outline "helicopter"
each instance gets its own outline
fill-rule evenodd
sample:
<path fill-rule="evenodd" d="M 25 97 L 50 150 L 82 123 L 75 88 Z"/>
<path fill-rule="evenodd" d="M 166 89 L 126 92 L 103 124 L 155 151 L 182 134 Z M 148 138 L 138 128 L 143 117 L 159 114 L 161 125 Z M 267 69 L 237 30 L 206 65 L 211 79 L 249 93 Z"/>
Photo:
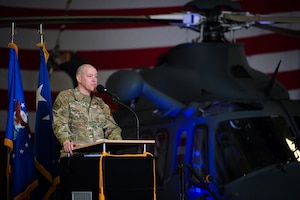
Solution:
<path fill-rule="evenodd" d="M 130 113 L 127 108 L 118 110 L 115 116 L 122 128 L 124 137 L 135 138 L 136 129 L 140 129 L 136 137 L 155 139 L 156 143 L 154 153 L 157 158 L 158 199 L 299 199 L 298 183 L 300 177 L 298 171 L 300 167 L 299 150 L 299 100 L 291 100 L 287 91 L 276 79 L 276 74 L 280 65 L 274 66 L 274 73 L 272 77 L 251 68 L 247 61 L 242 44 L 235 43 L 225 38 L 224 33 L 237 29 L 247 27 L 265 19 L 246 13 L 238 14 L 228 20 L 223 18 L 233 10 L 239 10 L 239 5 L 235 2 L 227 1 L 217 2 L 192 1 L 184 5 L 198 11 L 204 11 L 205 15 L 197 18 L 201 23 L 189 25 L 190 28 L 200 33 L 198 41 L 180 44 L 172 48 L 158 59 L 157 65 L 153 68 L 117 71 L 109 77 L 106 83 L 107 90 L 117 95 L 121 101 L 126 102 L 137 114 L 140 127 L 135 128 L 134 119 L 128 117 Z M 222 12 L 221 7 L 230 8 L 230 12 Z M 248 17 L 258 17 L 254 20 L 243 20 Z"/>
<path fill-rule="evenodd" d="M 156 146 L 151 150 L 156 157 L 157 169 L 157 192 L 158 199 L 196 199 L 298 199 L 299 161 L 299 119 L 300 109 L 298 100 L 291 100 L 287 91 L 276 79 L 276 74 L 280 66 L 280 62 L 274 68 L 274 73 L 272 77 L 254 69 L 248 64 L 242 44 L 235 43 L 233 38 L 229 39 L 225 38 L 225 33 L 252 26 L 261 26 L 260 21 L 272 23 L 276 21 L 289 23 L 293 20 L 289 17 L 284 19 L 263 17 L 246 13 L 232 12 L 240 9 L 238 2 L 226 1 L 197 1 L 188 2 L 184 7 L 197 12 L 188 12 L 183 25 L 182 20 L 165 18 L 158 19 L 159 23 L 169 23 L 191 29 L 200 34 L 194 41 L 177 45 L 159 58 L 155 67 L 118 71 L 110 76 L 105 85 L 108 91 L 118 97 L 118 101 L 123 102 L 136 112 L 137 118 L 132 114 L 130 109 L 120 106 L 118 111 L 114 115 L 117 121 L 122 128 L 124 138 L 156 139 Z M 49 18 L 53 24 L 62 23 L 60 19 Z M 148 21 L 149 17 L 144 19 L 136 18 L 131 21 Z M 70 18 L 66 17 L 64 23 L 74 23 Z M 92 19 L 80 19 L 77 23 L 84 23 Z M 275 27 L 271 29 L 286 31 Z"/>

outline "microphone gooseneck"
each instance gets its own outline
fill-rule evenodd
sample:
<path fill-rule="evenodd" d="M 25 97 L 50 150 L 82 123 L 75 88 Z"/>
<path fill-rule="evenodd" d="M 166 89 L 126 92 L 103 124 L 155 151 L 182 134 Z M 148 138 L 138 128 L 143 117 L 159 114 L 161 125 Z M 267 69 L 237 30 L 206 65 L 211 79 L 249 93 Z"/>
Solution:
<path fill-rule="evenodd" d="M 102 85 L 98 85 L 96 88 L 96 90 L 100 93 L 106 93 L 109 97 L 110 95 L 111 99 L 120 105 L 124 107 L 130 111 L 131 112 L 132 112 L 136 120 L 136 136 L 139 141 L 140 137 L 140 124 L 139 119 L 135 111 L 131 108 L 125 104 L 120 101 L 118 96 L 108 91 L 107 88 L 106 88 Z"/>

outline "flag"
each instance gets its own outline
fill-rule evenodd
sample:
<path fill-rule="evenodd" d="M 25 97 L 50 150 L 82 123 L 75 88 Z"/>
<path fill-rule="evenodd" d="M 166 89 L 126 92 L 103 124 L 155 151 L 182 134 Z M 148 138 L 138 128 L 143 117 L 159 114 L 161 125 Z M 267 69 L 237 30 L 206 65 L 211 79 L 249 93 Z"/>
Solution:
<path fill-rule="evenodd" d="M 4 141 L 4 145 L 9 148 L 10 157 L 8 172 L 10 183 L 11 199 L 17 200 L 20 199 L 25 199 L 30 197 L 30 193 L 38 184 L 34 160 L 32 136 L 29 125 L 27 112 L 19 65 L 18 60 L 18 46 L 13 43 L 9 43 L 10 54 L 9 54 L 8 89 L 8 108 L 6 129 L 6 133 Z"/>
<path fill-rule="evenodd" d="M 47 51 L 44 43 L 42 44 L 39 43 L 38 46 L 40 46 L 40 67 L 38 85 L 36 92 L 36 117 L 35 132 L 34 153 L 36 160 L 36 165 L 38 172 L 38 176 L 39 184 L 38 188 L 34 191 L 34 198 L 38 200 L 44 199 L 48 199 L 55 190 L 56 186 L 59 182 L 58 169 L 58 155 L 56 149 L 56 143 L 55 136 L 52 129 L 52 121 L 53 117 L 52 112 L 52 102 L 50 86 L 48 73 L 47 66 L 47 62 L 49 55 Z"/>

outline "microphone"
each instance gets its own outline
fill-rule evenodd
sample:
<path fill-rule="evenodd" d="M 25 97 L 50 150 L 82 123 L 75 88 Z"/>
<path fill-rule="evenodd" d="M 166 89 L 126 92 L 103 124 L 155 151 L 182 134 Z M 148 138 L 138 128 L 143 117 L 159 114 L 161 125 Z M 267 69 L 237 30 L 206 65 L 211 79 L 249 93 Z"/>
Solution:
<path fill-rule="evenodd" d="M 140 137 L 140 127 L 139 123 L 140 125 L 139 119 L 137 115 L 134 110 L 125 104 L 121 102 L 118 96 L 108 91 L 104 86 L 100 84 L 100 85 L 97 86 L 96 89 L 99 93 L 106 93 L 110 98 L 111 96 L 111 99 L 127 109 L 131 112 L 132 112 L 136 120 L 136 136 L 139 141 Z"/>
<path fill-rule="evenodd" d="M 119 97 L 116 95 L 111 93 L 106 89 L 108 88 L 106 88 L 102 85 L 98 85 L 96 88 L 96 90 L 100 93 L 105 93 L 113 99 L 111 100 L 118 101 L 119 101 Z"/>

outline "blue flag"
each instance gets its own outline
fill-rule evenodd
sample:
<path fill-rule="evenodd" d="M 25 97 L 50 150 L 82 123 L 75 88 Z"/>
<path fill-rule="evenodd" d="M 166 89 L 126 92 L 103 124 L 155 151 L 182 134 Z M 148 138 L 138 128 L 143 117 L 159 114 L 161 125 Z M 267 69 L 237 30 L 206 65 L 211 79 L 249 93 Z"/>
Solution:
<path fill-rule="evenodd" d="M 53 132 L 52 125 L 53 118 L 52 111 L 52 102 L 50 86 L 47 66 L 47 62 L 49 55 L 45 47 L 45 44 L 40 44 L 39 42 L 38 46 L 40 46 L 40 69 L 39 76 L 38 85 L 36 93 L 36 120 L 35 133 L 34 152 L 36 159 L 36 164 L 38 171 L 38 175 L 39 185 L 34 194 L 34 198 L 38 200 L 44 199 L 48 199 L 55 190 L 56 186 L 59 182 L 58 169 L 58 156 L 56 146 L 56 141 L 55 136 Z"/>
<path fill-rule="evenodd" d="M 10 42 L 9 47 L 10 52 L 9 55 L 8 88 L 8 96 L 9 100 L 6 129 L 6 133 L 4 141 L 4 145 L 9 148 L 10 155 L 9 168 L 8 170 L 9 174 L 11 197 L 10 199 L 24 199 L 30 197 L 30 193 L 38 184 L 34 159 L 32 136 L 29 126 L 28 117 L 24 95 L 18 59 L 18 48 L 16 44 Z"/>

